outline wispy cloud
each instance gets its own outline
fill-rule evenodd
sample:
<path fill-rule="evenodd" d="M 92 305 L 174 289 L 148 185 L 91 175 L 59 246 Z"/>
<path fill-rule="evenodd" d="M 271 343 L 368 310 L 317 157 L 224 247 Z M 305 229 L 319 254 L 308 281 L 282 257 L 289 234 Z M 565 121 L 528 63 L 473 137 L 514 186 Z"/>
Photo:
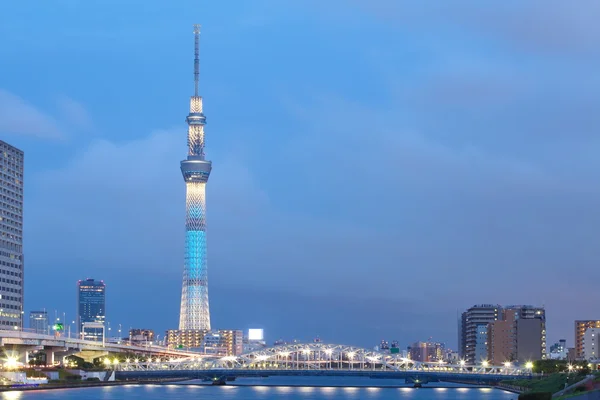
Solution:
<path fill-rule="evenodd" d="M 64 123 L 71 126 L 76 129 L 81 130 L 89 130 L 92 126 L 92 118 L 86 109 L 82 104 L 67 96 L 63 95 L 58 97 L 57 104 L 61 112 Z"/>
<path fill-rule="evenodd" d="M 10 135 L 25 135 L 50 139 L 63 139 L 65 136 L 58 123 L 55 118 L 39 109 L 22 98 L 5 90 L 0 89 L 0 133 Z"/>

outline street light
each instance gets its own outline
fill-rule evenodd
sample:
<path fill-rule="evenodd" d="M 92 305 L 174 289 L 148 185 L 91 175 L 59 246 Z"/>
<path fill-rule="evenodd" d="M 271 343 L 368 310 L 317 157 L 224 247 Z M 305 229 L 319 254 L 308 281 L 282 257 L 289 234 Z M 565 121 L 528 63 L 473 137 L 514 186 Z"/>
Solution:
<path fill-rule="evenodd" d="M 533 362 L 530 361 L 525 364 L 525 368 L 530 370 L 532 369 L 534 365 L 533 366 Z"/>

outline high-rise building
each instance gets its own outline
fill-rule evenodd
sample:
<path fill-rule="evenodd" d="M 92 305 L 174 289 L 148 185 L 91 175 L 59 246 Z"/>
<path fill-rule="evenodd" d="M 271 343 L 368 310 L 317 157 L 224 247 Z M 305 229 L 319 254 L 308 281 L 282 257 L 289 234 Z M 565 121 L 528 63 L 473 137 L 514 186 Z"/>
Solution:
<path fill-rule="evenodd" d="M 599 352 L 599 340 L 600 328 L 589 328 L 584 332 L 583 345 L 583 358 L 586 360 L 596 360 L 600 359 Z"/>
<path fill-rule="evenodd" d="M 199 45 L 200 25 L 194 25 L 195 48 L 194 71 L 194 93 L 190 101 L 190 111 L 187 117 L 188 131 L 187 139 L 188 145 L 188 152 L 187 159 L 180 162 L 181 171 L 186 185 L 186 222 L 185 251 L 183 281 L 180 311 L 179 330 L 195 330 L 200 331 L 211 330 L 210 320 L 207 273 L 206 211 L 205 192 L 207 183 L 212 167 L 211 161 L 206 161 L 204 152 L 205 142 L 205 136 L 204 127 L 206 123 L 206 119 L 203 113 L 203 105 L 202 98 L 199 94 Z"/>
<path fill-rule="evenodd" d="M 48 316 L 46 311 L 31 311 L 29 315 L 29 328 L 34 332 L 40 334 L 49 334 L 48 323 Z"/>
<path fill-rule="evenodd" d="M 77 324 L 79 334 L 85 334 L 84 339 L 100 341 L 103 340 L 104 332 L 105 315 L 106 310 L 105 305 L 105 285 L 103 281 L 97 281 L 93 279 L 78 280 Z"/>
<path fill-rule="evenodd" d="M 586 331 L 591 328 L 600 328 L 600 320 L 576 320 L 575 323 L 575 355 L 577 359 L 583 359 L 584 357 L 583 349 L 584 337 Z"/>
<path fill-rule="evenodd" d="M 24 279 L 23 244 L 23 192 L 24 152 L 4 142 L 0 141 L 0 251 L 0 329 L 18 329 L 23 327 Z"/>
<path fill-rule="evenodd" d="M 546 335 L 546 318 L 544 307 L 525 306 L 511 306 L 510 309 L 514 309 L 516 313 L 516 360 L 521 363 L 538 360 L 545 359 L 547 350 Z"/>
<path fill-rule="evenodd" d="M 459 352 L 462 358 L 467 364 L 472 365 L 487 360 L 487 338 L 488 334 L 487 329 L 489 323 L 497 320 L 502 310 L 501 305 L 484 304 L 486 305 L 476 305 L 462 313 L 459 328 L 460 343 L 461 347 Z"/>
<path fill-rule="evenodd" d="M 489 361 L 494 365 L 501 365 L 508 361 L 526 362 L 546 358 L 546 343 L 545 312 L 544 308 L 524 305 L 505 307 L 497 321 L 488 323 L 487 352 Z"/>

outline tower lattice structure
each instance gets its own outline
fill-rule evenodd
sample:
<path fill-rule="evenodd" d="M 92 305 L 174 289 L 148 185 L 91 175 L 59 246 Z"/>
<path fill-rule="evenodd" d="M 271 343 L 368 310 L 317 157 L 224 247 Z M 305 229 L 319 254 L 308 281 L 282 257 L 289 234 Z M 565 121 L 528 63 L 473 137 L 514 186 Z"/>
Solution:
<path fill-rule="evenodd" d="M 206 119 L 203 113 L 203 107 L 202 98 L 199 94 L 199 45 L 200 25 L 194 25 L 195 48 L 194 71 L 194 93 L 190 101 L 190 111 L 186 119 L 188 126 L 188 155 L 186 160 L 180 161 L 181 169 L 186 186 L 186 219 L 185 254 L 182 293 L 181 300 L 179 330 L 210 330 L 210 317 L 208 291 L 206 225 L 206 186 L 212 167 L 211 161 L 205 160 L 204 148 L 205 144 L 205 134 L 204 130 Z"/>

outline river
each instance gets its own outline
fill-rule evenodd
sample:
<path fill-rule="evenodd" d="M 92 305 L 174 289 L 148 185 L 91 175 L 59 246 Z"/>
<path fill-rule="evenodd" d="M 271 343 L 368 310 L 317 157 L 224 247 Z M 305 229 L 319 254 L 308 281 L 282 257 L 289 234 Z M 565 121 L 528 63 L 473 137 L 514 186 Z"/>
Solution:
<path fill-rule="evenodd" d="M 360 379 L 295 377 L 297 378 L 272 377 L 264 379 L 238 379 L 233 385 L 221 386 L 198 385 L 202 382 L 194 381 L 186 383 L 163 385 L 135 385 L 89 388 L 75 389 L 62 389 L 22 392 L 8 392 L 0 393 L 0 400 L 120 400 L 124 399 L 155 400 L 191 400 L 260 400 L 264 399 L 309 400 L 317 399 L 334 400 L 389 400 L 393 399 L 428 400 L 505 400 L 518 399 L 516 394 L 496 389 L 471 387 L 467 388 L 446 384 L 430 384 L 435 387 L 415 389 L 411 387 L 390 387 L 396 385 L 402 385 L 403 381 Z"/>

